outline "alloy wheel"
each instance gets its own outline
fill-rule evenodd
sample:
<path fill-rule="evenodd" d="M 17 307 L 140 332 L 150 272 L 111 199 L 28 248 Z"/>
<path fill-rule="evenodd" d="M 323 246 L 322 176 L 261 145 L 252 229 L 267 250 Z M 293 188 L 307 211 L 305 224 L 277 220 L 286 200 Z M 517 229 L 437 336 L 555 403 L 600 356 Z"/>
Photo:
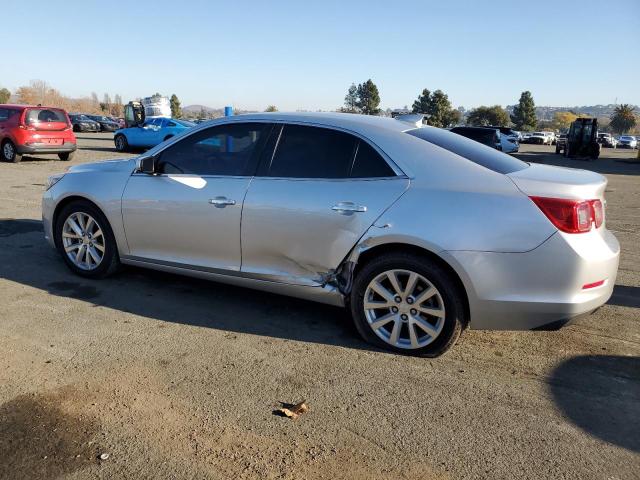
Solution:
<path fill-rule="evenodd" d="M 15 149 L 12 143 L 8 142 L 6 142 L 3 147 L 3 151 L 4 157 L 8 160 L 12 160 L 15 154 Z"/>
<path fill-rule="evenodd" d="M 396 269 L 386 271 L 376 276 L 368 285 L 365 291 L 363 306 L 366 320 L 371 328 L 378 337 L 388 344 L 397 348 L 408 349 L 414 349 L 421 348 L 433 342 L 441 334 L 445 321 L 445 308 L 443 299 L 437 288 L 425 277 L 415 272 L 407 270 Z"/>
<path fill-rule="evenodd" d="M 95 219 L 88 214 L 83 212 L 73 212 L 66 220 L 62 229 L 62 242 L 65 253 L 71 262 L 77 267 L 83 270 L 93 270 L 99 266 L 103 259 L 105 254 L 105 236 L 100 226 Z"/>

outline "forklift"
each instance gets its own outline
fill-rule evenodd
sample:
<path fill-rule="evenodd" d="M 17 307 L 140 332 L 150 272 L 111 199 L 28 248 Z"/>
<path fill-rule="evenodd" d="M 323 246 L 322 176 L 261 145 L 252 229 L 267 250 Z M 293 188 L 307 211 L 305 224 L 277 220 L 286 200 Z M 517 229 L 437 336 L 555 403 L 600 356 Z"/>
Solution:
<path fill-rule="evenodd" d="M 558 139 L 556 146 L 556 153 L 563 152 L 565 157 L 570 158 L 582 158 L 597 159 L 600 154 L 601 145 L 597 141 L 598 126 L 597 122 L 597 118 L 579 118 L 572 122 L 566 137 Z"/>
<path fill-rule="evenodd" d="M 124 106 L 124 111 L 125 127 L 127 128 L 139 126 L 142 126 L 145 120 L 145 107 L 141 102 L 137 101 L 132 101 Z"/>

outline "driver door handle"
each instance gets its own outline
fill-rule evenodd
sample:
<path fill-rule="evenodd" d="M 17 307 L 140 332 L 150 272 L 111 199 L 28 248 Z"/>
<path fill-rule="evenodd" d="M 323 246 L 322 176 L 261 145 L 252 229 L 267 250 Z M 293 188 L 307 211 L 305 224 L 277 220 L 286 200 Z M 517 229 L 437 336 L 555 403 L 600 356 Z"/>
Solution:
<path fill-rule="evenodd" d="M 332 210 L 341 213 L 362 213 L 367 211 L 367 207 L 362 205 L 357 205 L 352 202 L 339 202 L 333 206 L 332 205 Z"/>
<path fill-rule="evenodd" d="M 229 199 L 223 196 L 219 196 L 208 200 L 208 203 L 218 208 L 223 208 L 229 205 L 234 205 L 236 204 L 235 200 Z"/>

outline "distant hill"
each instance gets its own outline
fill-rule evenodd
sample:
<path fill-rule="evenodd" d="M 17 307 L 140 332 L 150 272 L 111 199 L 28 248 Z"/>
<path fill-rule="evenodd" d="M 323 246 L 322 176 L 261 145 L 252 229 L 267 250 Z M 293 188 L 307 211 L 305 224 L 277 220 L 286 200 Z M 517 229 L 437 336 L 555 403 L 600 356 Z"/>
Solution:
<path fill-rule="evenodd" d="M 196 118 L 216 118 L 224 116 L 224 108 L 214 108 L 203 105 L 195 104 L 182 107 L 182 112 L 185 117 Z M 244 110 L 238 109 L 234 109 L 234 114 L 249 113 L 254 113 L 254 111 Z"/>
<path fill-rule="evenodd" d="M 577 114 L 582 114 L 594 117 L 609 117 L 613 112 L 617 104 L 610 104 L 606 105 L 578 106 L 565 106 L 561 107 L 543 106 L 536 106 L 536 115 L 539 120 L 552 120 L 555 112 L 564 111 L 571 111 Z M 509 113 L 513 112 L 514 105 L 510 105 L 505 108 Z M 636 112 L 640 112 L 640 107 L 635 106 Z"/>

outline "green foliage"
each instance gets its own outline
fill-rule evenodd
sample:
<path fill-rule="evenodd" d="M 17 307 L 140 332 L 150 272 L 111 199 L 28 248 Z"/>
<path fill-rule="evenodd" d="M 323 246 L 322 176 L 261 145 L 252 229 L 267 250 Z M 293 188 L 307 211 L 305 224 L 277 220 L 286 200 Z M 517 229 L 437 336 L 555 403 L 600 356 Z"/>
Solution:
<path fill-rule="evenodd" d="M 634 113 L 635 109 L 634 107 L 628 104 L 621 104 L 615 108 L 613 113 L 611 115 L 611 121 L 609 125 L 614 132 L 618 134 L 623 134 L 628 132 L 634 128 L 637 124 L 637 119 Z"/>
<path fill-rule="evenodd" d="M 379 92 L 377 87 L 370 79 L 359 85 L 357 89 L 358 101 L 357 106 L 361 112 L 366 115 L 375 115 L 379 114 L 380 110 L 379 106 L 380 100 Z"/>
<path fill-rule="evenodd" d="M 359 113 L 369 115 L 375 115 L 379 114 L 380 110 L 379 106 L 380 102 L 379 92 L 377 87 L 370 79 L 365 82 L 358 85 L 352 84 L 349 88 L 347 95 L 346 94 L 344 106 L 340 111 L 347 113 Z"/>
<path fill-rule="evenodd" d="M 277 112 L 278 110 L 276 106 L 274 105 L 269 105 L 265 110 L 265 112 Z"/>
<path fill-rule="evenodd" d="M 428 124 L 437 127 L 449 127 L 458 123 L 461 118 L 461 113 L 453 109 L 447 95 L 439 89 L 431 93 L 428 89 L 424 89 L 412 106 L 413 113 L 421 113 L 428 116 Z"/>
<path fill-rule="evenodd" d="M 174 93 L 170 98 L 170 102 L 171 114 L 172 118 L 180 118 L 182 117 L 182 113 L 181 104 L 178 98 Z"/>
<path fill-rule="evenodd" d="M 0 104 L 5 104 L 8 102 L 11 95 L 11 93 L 8 89 L 4 88 L 3 88 L 1 89 L 0 90 Z"/>
<path fill-rule="evenodd" d="M 525 131 L 531 131 L 535 129 L 537 125 L 537 120 L 535 110 L 535 104 L 531 92 L 525 90 L 521 95 L 519 102 L 514 108 L 513 114 L 511 116 L 511 120 L 514 124 L 516 130 Z"/>
<path fill-rule="evenodd" d="M 508 126 L 510 122 L 508 113 L 500 105 L 496 105 L 489 107 L 485 106 L 481 106 L 472 110 L 467 117 L 467 124 L 475 126 L 486 126 L 490 125 L 499 126 Z"/>

